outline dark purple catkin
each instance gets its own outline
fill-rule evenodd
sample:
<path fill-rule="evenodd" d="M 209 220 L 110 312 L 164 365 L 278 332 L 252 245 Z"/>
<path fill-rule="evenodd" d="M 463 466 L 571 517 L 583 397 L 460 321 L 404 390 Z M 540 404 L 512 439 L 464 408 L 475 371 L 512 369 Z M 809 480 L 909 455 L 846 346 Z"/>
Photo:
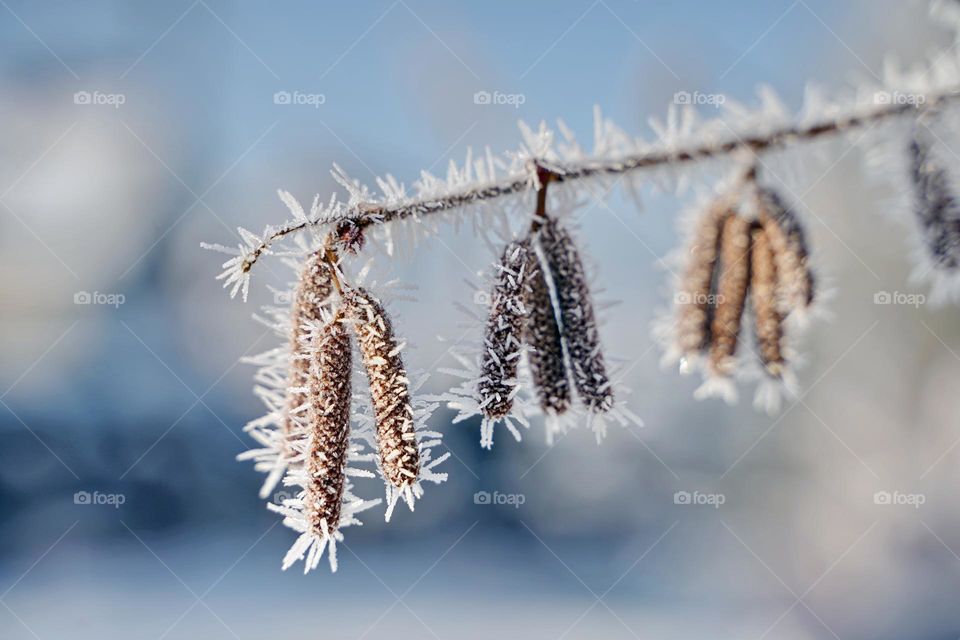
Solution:
<path fill-rule="evenodd" d="M 815 287 L 814 277 L 809 264 L 809 253 L 804 229 L 795 211 L 788 206 L 776 192 L 765 188 L 760 188 L 757 193 L 760 220 L 764 227 L 773 252 L 778 274 L 778 297 L 782 313 L 786 313 L 807 308 L 814 301 Z"/>
<path fill-rule="evenodd" d="M 585 271 L 580 255 L 570 234 L 551 218 L 546 218 L 540 228 L 540 241 L 555 289 L 561 324 L 561 330 L 570 360 L 574 383 L 579 395 L 586 406 L 593 411 L 603 412 L 613 408 L 614 401 L 612 385 L 607 373 L 601 348 L 599 332 Z"/>
<path fill-rule="evenodd" d="M 337 530 L 340 519 L 345 480 L 345 470 L 349 439 L 351 396 L 352 351 L 350 336 L 339 314 L 321 329 L 314 342 L 314 348 L 309 365 L 309 377 L 307 386 L 309 391 L 309 420 L 306 468 L 307 478 L 304 489 L 304 514 L 314 535 L 322 537 L 325 529 L 330 534 Z"/>
<path fill-rule="evenodd" d="M 376 425 L 376 442 L 381 469 L 386 480 L 395 487 L 402 488 L 412 485 L 419 479 L 420 460 L 407 375 L 400 354 L 401 344 L 397 341 L 389 318 L 379 301 L 361 287 L 345 292 L 343 298 L 346 313 L 353 324 L 369 382 Z"/>
<path fill-rule="evenodd" d="M 932 143 L 918 132 L 910 142 L 909 151 L 911 163 L 911 175 L 915 196 L 915 214 L 920 225 L 924 243 L 934 267 L 943 270 L 956 270 L 960 265 L 960 206 L 946 170 L 934 153 Z"/>
<path fill-rule="evenodd" d="M 320 322 L 322 318 L 322 311 L 332 292 L 333 288 L 329 267 L 325 261 L 323 249 L 308 256 L 302 270 L 290 312 L 291 336 L 291 347 L 288 386 L 301 388 L 306 386 L 310 367 L 310 357 L 306 326 L 310 322 Z M 290 443 L 301 434 L 294 414 L 305 415 L 296 411 L 308 400 L 306 394 L 300 391 L 289 391 L 287 398 L 287 408 L 282 430 L 285 445 L 284 456 L 291 455 Z"/>
<path fill-rule="evenodd" d="M 484 339 L 484 348 L 481 358 L 481 376 L 477 390 L 478 396 L 477 400 L 485 418 L 499 419 L 509 413 L 512 408 L 521 346 L 521 336 L 525 314 L 524 295 L 526 287 L 527 267 L 531 250 L 530 243 L 527 239 L 511 242 L 504 251 L 497 267 L 498 271 L 490 297 L 490 304 Z"/>
<path fill-rule="evenodd" d="M 532 245 L 527 255 L 527 286 L 525 296 L 525 306 L 527 313 L 524 324 L 523 339 L 530 348 L 527 353 L 533 382 L 536 389 L 541 409 L 549 415 L 560 415 L 566 412 L 570 405 L 570 389 L 561 333 L 544 270 Z"/>

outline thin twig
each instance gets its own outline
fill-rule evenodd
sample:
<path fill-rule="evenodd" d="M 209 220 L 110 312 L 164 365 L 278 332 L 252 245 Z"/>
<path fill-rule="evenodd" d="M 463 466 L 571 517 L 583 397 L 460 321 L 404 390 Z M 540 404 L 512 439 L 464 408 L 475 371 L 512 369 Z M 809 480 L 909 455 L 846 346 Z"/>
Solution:
<path fill-rule="evenodd" d="M 914 104 L 889 104 L 865 113 L 843 115 L 806 126 L 790 125 L 761 135 L 740 137 L 735 136 L 723 141 L 702 144 L 680 149 L 649 151 L 616 159 L 590 159 L 574 163 L 550 163 L 549 171 L 537 164 L 540 185 L 532 184 L 528 175 L 515 176 L 434 198 L 415 198 L 389 205 L 363 203 L 336 220 L 301 221 L 278 228 L 247 256 L 243 271 L 248 271 L 273 242 L 288 235 L 315 226 L 350 220 L 361 228 L 448 211 L 472 204 L 520 193 L 536 188 L 541 196 L 545 194 L 546 181 L 569 182 L 605 175 L 617 175 L 669 165 L 688 164 L 727 156 L 745 151 L 758 154 L 810 142 L 817 139 L 868 126 L 918 111 Z M 954 101 L 960 100 L 960 89 L 927 96 L 923 106 L 924 111 L 941 108 Z"/>

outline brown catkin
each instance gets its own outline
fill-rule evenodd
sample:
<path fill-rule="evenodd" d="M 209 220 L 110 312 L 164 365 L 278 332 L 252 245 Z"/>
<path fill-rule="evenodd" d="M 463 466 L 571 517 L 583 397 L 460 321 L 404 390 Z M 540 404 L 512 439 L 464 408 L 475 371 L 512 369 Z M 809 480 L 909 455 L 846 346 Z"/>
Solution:
<path fill-rule="evenodd" d="M 733 357 L 736 351 L 749 283 L 750 261 L 750 222 L 738 214 L 727 218 L 723 225 L 720 248 L 720 273 L 717 291 L 717 305 L 711 328 L 710 364 L 713 372 L 720 375 L 731 375 L 734 364 Z"/>
<path fill-rule="evenodd" d="M 715 272 L 719 257 L 719 248 L 721 233 L 726 221 L 733 213 L 727 201 L 716 201 L 699 219 L 686 255 L 687 263 L 677 295 L 678 312 L 677 321 L 677 342 L 680 350 L 684 356 L 692 356 L 707 348 L 710 342 L 710 324 L 715 298 L 713 291 Z"/>
<path fill-rule="evenodd" d="M 758 204 L 760 218 L 768 237 L 777 267 L 778 277 L 777 298 L 782 314 L 803 309 L 812 304 L 815 293 L 814 277 L 809 264 L 809 256 L 804 230 L 795 211 L 788 207 L 775 191 L 760 188 L 758 192 Z"/>
<path fill-rule="evenodd" d="M 552 415 L 561 415 L 570 407 L 570 388 L 566 363 L 564 357 L 562 338 L 548 283 L 536 252 L 531 248 L 527 255 L 527 286 L 525 294 L 525 306 L 527 313 L 524 325 L 524 340 L 530 348 L 527 353 L 533 382 L 537 392 L 541 410 Z"/>
<path fill-rule="evenodd" d="M 758 353 L 762 365 L 769 376 L 780 379 L 785 366 L 785 360 L 782 348 L 783 330 L 783 317 L 778 309 L 776 289 L 777 283 L 777 273 L 774 252 L 766 232 L 761 226 L 755 226 L 752 231 L 751 257 L 750 296 L 754 319 Z"/>
<path fill-rule="evenodd" d="M 310 322 L 320 322 L 322 318 L 322 311 L 332 292 L 332 282 L 330 272 L 322 250 L 309 255 L 302 270 L 290 311 L 291 336 L 290 359 L 288 387 L 305 387 L 311 364 L 308 345 L 305 344 L 306 334 L 305 325 Z M 282 433 L 285 445 L 283 453 L 288 457 L 291 453 L 290 444 L 300 433 L 294 414 L 307 400 L 306 394 L 299 391 L 288 392 L 286 414 L 284 418 Z"/>
<path fill-rule="evenodd" d="M 614 402 L 612 385 L 607 373 L 600 342 L 599 331 L 584 267 L 578 251 L 571 235 L 551 218 L 546 218 L 540 229 L 540 240 L 555 288 L 563 338 L 571 364 L 574 383 L 582 401 L 590 410 L 602 412 L 613 408 Z"/>
<path fill-rule="evenodd" d="M 325 522 L 327 531 L 332 534 L 339 526 L 345 480 L 345 470 L 348 447 L 351 409 L 351 388 L 352 354 L 350 336 L 339 314 L 321 328 L 315 339 L 309 367 L 309 441 L 306 464 L 307 481 L 305 485 L 304 514 L 315 536 L 322 536 Z"/>
<path fill-rule="evenodd" d="M 400 355 L 400 346 L 395 337 L 391 321 L 379 301 L 362 288 L 356 288 L 346 292 L 343 297 L 346 311 L 354 327 L 370 386 L 376 426 L 376 440 L 381 469 L 386 480 L 399 489 L 408 486 L 419 480 L 420 461 L 408 380 Z"/>
<path fill-rule="evenodd" d="M 525 240 L 511 242 L 504 251 L 497 267 L 498 273 L 489 300 L 490 304 L 484 339 L 484 349 L 481 359 L 481 377 L 478 386 L 478 402 L 485 417 L 493 419 L 501 418 L 509 413 L 512 407 L 521 345 L 521 335 L 525 313 L 524 298 L 530 242 Z"/>

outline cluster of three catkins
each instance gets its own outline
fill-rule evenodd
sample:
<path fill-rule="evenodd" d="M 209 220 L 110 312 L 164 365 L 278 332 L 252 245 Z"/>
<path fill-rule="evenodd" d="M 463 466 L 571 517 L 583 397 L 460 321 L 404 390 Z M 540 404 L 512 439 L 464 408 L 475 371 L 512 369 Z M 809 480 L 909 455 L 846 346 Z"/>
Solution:
<path fill-rule="evenodd" d="M 517 379 L 521 355 L 526 344 L 531 376 L 543 413 L 557 417 L 568 411 L 572 403 L 571 379 L 581 401 L 591 413 L 605 413 L 614 407 L 614 396 L 601 348 L 598 327 L 584 266 L 572 236 L 554 218 L 543 214 L 536 217 L 527 236 L 509 243 L 503 252 L 490 296 L 490 305 L 480 362 L 481 372 L 476 398 L 485 420 L 499 420 L 511 412 L 519 386 Z M 493 441 L 485 441 L 483 445 L 489 447 Z"/>

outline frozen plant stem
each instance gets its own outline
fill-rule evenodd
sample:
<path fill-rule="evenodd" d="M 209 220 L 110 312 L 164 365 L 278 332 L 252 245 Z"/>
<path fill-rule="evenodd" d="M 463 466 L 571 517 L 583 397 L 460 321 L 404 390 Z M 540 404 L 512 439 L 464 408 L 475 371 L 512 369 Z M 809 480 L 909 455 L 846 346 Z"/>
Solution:
<path fill-rule="evenodd" d="M 802 126 L 798 125 L 785 126 L 760 135 L 729 138 L 672 150 L 657 150 L 615 158 L 594 158 L 572 163 L 551 163 L 549 181 L 570 182 L 605 175 L 617 175 L 669 165 L 675 166 L 747 152 L 758 154 L 810 142 L 825 137 L 873 125 L 880 122 L 917 112 L 914 104 L 884 104 L 863 113 L 842 113 L 833 118 Z M 526 174 L 472 186 L 435 198 L 412 198 L 397 204 L 385 205 L 359 203 L 342 217 L 361 230 L 368 226 L 444 212 L 480 202 L 524 192 L 542 185 L 533 185 Z M 241 270 L 247 273 L 275 241 L 294 233 L 332 221 L 323 219 L 318 221 L 298 220 L 276 229 L 246 256 Z M 924 96 L 924 108 L 934 110 L 960 100 L 960 92 L 951 90 Z"/>

